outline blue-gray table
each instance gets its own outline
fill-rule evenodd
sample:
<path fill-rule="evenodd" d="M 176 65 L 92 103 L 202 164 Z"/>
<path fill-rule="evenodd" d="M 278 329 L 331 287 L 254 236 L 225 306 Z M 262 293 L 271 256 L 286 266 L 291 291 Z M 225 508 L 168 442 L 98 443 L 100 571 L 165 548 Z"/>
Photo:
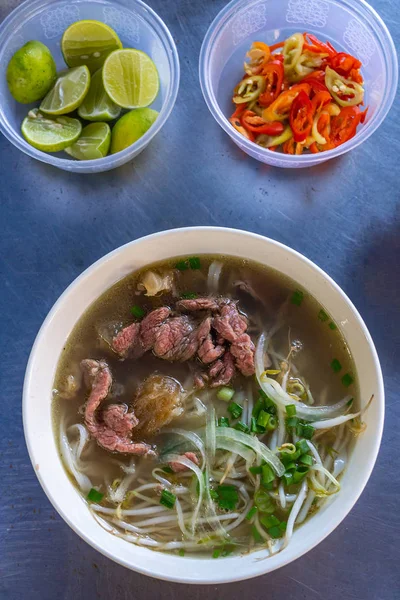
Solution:
<path fill-rule="evenodd" d="M 5 600 L 90 600 L 99 598 L 109 600 L 173 598 L 223 600 L 339 600 L 393 600 L 400 597 L 400 512 L 399 508 L 400 404 L 399 342 L 400 320 L 400 226 L 399 209 L 400 103 L 396 103 L 384 124 L 363 146 L 338 159 L 311 170 L 290 171 L 272 169 L 243 155 L 214 121 L 202 99 L 197 76 L 200 45 L 209 23 L 223 6 L 225 0 L 149 0 L 173 32 L 180 53 L 182 76 L 178 101 L 169 121 L 148 148 L 133 162 L 115 171 L 94 176 L 69 174 L 30 159 L 0 138 L 0 374 L 1 384 L 0 445 L 0 599 Z M 387 414 L 383 442 L 377 465 L 362 497 L 346 519 L 326 540 L 305 556 L 281 570 L 251 581 L 222 586 L 192 587 L 156 581 L 123 568 L 99 554 L 78 537 L 56 513 L 40 487 L 30 463 L 24 441 L 21 416 L 21 392 L 27 358 L 40 324 L 59 295 L 83 270 L 102 255 L 135 238 L 164 229 L 191 225 L 220 225 L 241 228 L 269 236 L 299 250 L 329 273 L 352 299 L 366 321 L 377 346 L 385 377 Z M 386 21 L 398 46 L 400 42 L 398 0 L 375 0 L 371 2 Z M 0 0 L 0 19 L 4 18 L 19 0 Z"/>

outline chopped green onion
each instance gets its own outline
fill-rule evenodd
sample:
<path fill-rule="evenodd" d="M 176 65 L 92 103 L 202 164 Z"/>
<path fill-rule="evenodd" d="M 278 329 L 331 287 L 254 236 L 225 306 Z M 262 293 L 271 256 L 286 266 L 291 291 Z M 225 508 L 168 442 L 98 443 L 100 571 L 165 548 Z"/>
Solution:
<path fill-rule="evenodd" d="M 201 268 L 201 264 L 200 259 L 199 257 L 190 257 L 188 260 L 190 267 L 193 270 L 198 270 Z"/>
<path fill-rule="evenodd" d="M 299 420 L 298 417 L 288 417 L 290 418 L 286 418 L 286 428 L 295 427 L 299 424 Z"/>
<path fill-rule="evenodd" d="M 228 406 L 227 410 L 229 411 L 234 419 L 238 419 L 242 414 L 243 410 L 242 406 L 234 402 L 231 402 Z"/>
<path fill-rule="evenodd" d="M 252 413 L 252 415 L 256 420 L 261 410 L 263 409 L 264 405 L 264 399 L 261 397 L 259 397 L 256 402 L 253 408 Z"/>
<path fill-rule="evenodd" d="M 252 534 L 255 542 L 258 543 L 264 542 L 262 537 L 255 526 L 253 525 L 251 529 Z"/>
<path fill-rule="evenodd" d="M 294 417 L 296 414 L 296 406 L 293 404 L 289 405 L 286 405 L 286 413 L 288 417 Z"/>
<path fill-rule="evenodd" d="M 331 367 L 334 372 L 335 373 L 339 373 L 342 368 L 342 366 L 338 359 L 333 359 L 331 363 Z"/>
<path fill-rule="evenodd" d="M 264 433 L 265 431 L 265 427 L 264 427 L 257 425 L 257 421 L 255 417 L 251 417 L 251 423 L 250 428 L 251 432 L 256 433 Z"/>
<path fill-rule="evenodd" d="M 276 506 L 274 502 L 270 496 L 266 491 L 262 490 L 258 490 L 255 495 L 254 498 L 255 505 L 260 512 L 269 514 L 273 513 L 276 508 Z"/>
<path fill-rule="evenodd" d="M 174 473 L 173 469 L 169 466 L 168 465 L 162 468 L 162 469 L 164 473 L 170 474 Z"/>
<path fill-rule="evenodd" d="M 277 539 L 281 537 L 282 537 L 282 532 L 279 526 L 275 526 L 268 529 L 267 532 L 273 539 Z"/>
<path fill-rule="evenodd" d="M 221 554 L 221 550 L 219 549 L 215 549 L 212 554 L 212 558 L 219 558 Z"/>
<path fill-rule="evenodd" d="M 257 507 L 255 506 L 253 506 L 249 511 L 246 516 L 245 518 L 249 521 L 253 518 L 257 511 Z"/>
<path fill-rule="evenodd" d="M 278 525 L 279 529 L 283 532 L 285 532 L 287 528 L 287 523 L 284 521 L 283 521 Z"/>
<path fill-rule="evenodd" d="M 134 305 L 130 310 L 134 317 L 138 318 L 142 318 L 145 314 L 146 311 L 141 307 L 137 305 Z"/>
<path fill-rule="evenodd" d="M 180 550 L 179 548 L 178 555 L 182 557 L 185 555 L 185 551 L 182 547 Z"/>
<path fill-rule="evenodd" d="M 229 547 L 231 548 L 224 548 L 222 551 L 222 556 L 225 557 L 229 555 L 233 552 L 234 548 L 234 546 Z"/>
<path fill-rule="evenodd" d="M 100 503 L 102 500 L 104 496 L 105 495 L 94 488 L 91 488 L 87 495 L 87 500 L 89 500 L 91 502 Z"/>
<path fill-rule="evenodd" d="M 185 292 L 187 293 L 182 293 L 181 296 L 182 299 L 195 299 L 199 296 L 194 292 Z"/>
<path fill-rule="evenodd" d="M 293 473 L 291 472 L 285 472 L 282 477 L 282 478 L 284 481 L 285 485 L 289 486 L 290 485 L 293 483 Z"/>
<path fill-rule="evenodd" d="M 218 390 L 217 394 L 217 398 L 220 400 L 228 402 L 231 400 L 235 393 L 235 392 L 236 391 L 229 387 L 223 386 Z"/>
<path fill-rule="evenodd" d="M 267 412 L 263 410 L 261 410 L 258 417 L 257 421 L 257 425 L 262 427 L 266 428 L 271 417 L 270 413 Z"/>
<path fill-rule="evenodd" d="M 260 517 L 260 521 L 264 526 L 267 529 L 274 526 L 279 526 L 280 522 L 278 518 L 273 514 L 272 514 Z"/>
<path fill-rule="evenodd" d="M 332 330 L 336 330 L 337 328 L 336 324 L 332 321 L 329 324 L 329 328 Z"/>
<path fill-rule="evenodd" d="M 311 425 L 307 424 L 303 424 L 302 427 L 302 431 L 301 435 L 308 440 L 311 440 L 315 431 L 314 427 Z"/>
<path fill-rule="evenodd" d="M 323 322 L 325 322 L 330 319 L 329 318 L 328 314 L 322 309 L 321 309 L 318 314 L 318 319 Z"/>
<path fill-rule="evenodd" d="M 302 303 L 304 298 L 304 293 L 300 290 L 295 290 L 292 295 L 291 298 L 291 303 L 297 306 L 301 306 Z"/>
<path fill-rule="evenodd" d="M 271 467 L 267 464 L 266 464 L 262 466 L 262 472 L 261 477 L 263 485 L 264 484 L 268 484 L 275 480 L 275 476 L 273 471 Z"/>
<path fill-rule="evenodd" d="M 277 419 L 273 416 L 271 416 L 268 422 L 266 427 L 267 431 L 272 431 L 276 429 L 278 425 Z"/>
<path fill-rule="evenodd" d="M 286 472 L 295 471 L 297 467 L 297 465 L 295 461 L 293 459 L 293 461 L 287 464 L 286 467 Z"/>
<path fill-rule="evenodd" d="M 166 489 L 164 489 L 161 494 L 160 501 L 160 503 L 170 509 L 174 507 L 176 499 L 176 497 L 173 493 Z"/>
<path fill-rule="evenodd" d="M 354 381 L 354 378 L 348 373 L 346 373 L 342 378 L 342 383 L 345 387 L 349 387 Z"/>
<path fill-rule="evenodd" d="M 274 489 L 274 482 L 265 483 L 261 482 L 262 487 L 267 490 L 269 490 L 269 491 Z"/>
<path fill-rule="evenodd" d="M 285 466 L 298 459 L 301 454 L 301 453 L 298 449 L 296 452 L 292 453 L 287 452 L 283 451 L 280 454 L 280 459 L 281 461 Z"/>
<path fill-rule="evenodd" d="M 308 467 L 304 466 L 301 466 L 297 468 L 297 469 L 293 474 L 293 483 L 298 483 L 303 480 L 304 476 L 305 477 L 309 470 Z"/>
<path fill-rule="evenodd" d="M 176 263 L 175 268 L 181 271 L 187 270 L 189 267 L 188 262 L 185 260 L 183 260 Z"/>
<path fill-rule="evenodd" d="M 262 472 L 262 467 L 261 465 L 259 466 L 254 466 L 249 468 L 249 471 L 253 474 L 255 475 L 263 473 Z"/>
<path fill-rule="evenodd" d="M 217 501 L 220 508 L 228 510 L 234 510 L 239 500 L 239 495 L 236 487 L 231 485 L 219 485 L 216 490 L 218 497 Z"/>
<path fill-rule="evenodd" d="M 240 421 L 234 425 L 234 429 L 235 429 L 244 433 L 250 434 L 250 428 L 244 423 Z"/>
<path fill-rule="evenodd" d="M 304 465 L 308 466 L 312 466 L 313 464 L 313 460 L 311 455 L 309 454 L 304 454 L 299 458 L 299 462 Z"/>
<path fill-rule="evenodd" d="M 218 420 L 218 426 L 221 427 L 230 427 L 229 419 L 226 417 L 220 417 Z"/>
<path fill-rule="evenodd" d="M 310 450 L 306 439 L 301 439 L 296 443 L 296 447 L 300 452 L 302 454 L 308 453 Z"/>
<path fill-rule="evenodd" d="M 347 407 L 350 407 L 354 401 L 354 398 L 351 398 L 346 404 Z"/>

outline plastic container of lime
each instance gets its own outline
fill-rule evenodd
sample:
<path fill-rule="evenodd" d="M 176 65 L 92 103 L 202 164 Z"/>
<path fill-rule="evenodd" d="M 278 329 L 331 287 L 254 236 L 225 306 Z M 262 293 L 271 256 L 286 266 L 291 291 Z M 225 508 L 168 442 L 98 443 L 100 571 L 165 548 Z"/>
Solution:
<path fill-rule="evenodd" d="M 15 146 L 33 158 L 65 170 L 82 173 L 92 173 L 110 170 L 125 164 L 141 152 L 164 125 L 174 106 L 178 92 L 180 71 L 178 53 L 172 37 L 166 25 L 152 9 L 140 0 L 26 0 L 9 15 L 0 26 L 0 130 Z M 63 152 L 52 154 L 39 151 L 27 143 L 21 133 L 21 125 L 29 110 L 39 104 L 20 104 L 15 101 L 9 92 L 6 80 L 6 71 L 9 60 L 16 50 L 30 40 L 40 40 L 51 50 L 59 71 L 66 68 L 60 48 L 62 34 L 71 23 L 85 19 L 90 19 L 104 22 L 114 29 L 120 38 L 124 47 L 137 48 L 147 53 L 153 60 L 158 70 L 160 82 L 159 94 L 150 107 L 160 113 L 153 125 L 138 141 L 119 153 L 95 160 L 79 161 L 73 159 Z"/>
<path fill-rule="evenodd" d="M 350 151 L 369 138 L 386 117 L 396 95 L 398 76 L 398 64 L 394 43 L 386 26 L 374 9 L 362 0 L 233 0 L 216 16 L 205 36 L 200 55 L 200 81 L 204 97 L 210 111 L 218 123 L 242 150 L 259 161 L 278 167 L 297 168 L 313 166 Z M 228 117 L 233 113 L 232 90 L 243 75 L 243 64 L 245 56 L 253 41 L 262 41 L 270 45 L 284 40 L 295 32 L 310 32 L 323 41 L 330 41 L 337 49 L 354 55 L 363 62 L 362 72 L 365 82 L 365 106 L 369 107 L 365 124 L 359 127 L 355 137 L 337 148 L 317 154 L 291 155 L 271 151 L 247 140 L 229 124 Z"/>

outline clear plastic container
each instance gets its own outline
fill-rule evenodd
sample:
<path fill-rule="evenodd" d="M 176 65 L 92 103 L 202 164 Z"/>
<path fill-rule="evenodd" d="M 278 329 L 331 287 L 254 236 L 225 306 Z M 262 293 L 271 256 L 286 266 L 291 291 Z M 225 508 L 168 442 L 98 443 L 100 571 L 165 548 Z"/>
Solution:
<path fill-rule="evenodd" d="M 368 138 L 384 120 L 393 102 L 396 93 L 398 78 L 398 65 L 396 51 L 388 29 L 375 10 L 362 0 L 233 0 L 217 15 L 206 34 L 200 53 L 200 81 L 204 97 L 210 111 L 218 123 L 242 150 L 257 160 L 277 167 L 299 168 L 313 166 L 340 155 L 356 147 Z M 258 40 L 271 44 L 283 40 L 297 31 L 313 33 L 324 41 L 329 40 L 336 48 L 354 55 L 362 61 L 366 94 L 364 103 L 370 107 L 365 124 L 359 127 L 356 136 L 336 149 L 320 153 L 296 156 L 270 151 L 247 140 L 231 126 L 227 119 L 233 111 L 231 99 L 234 86 L 243 75 L 244 57 L 252 42 Z"/>
<path fill-rule="evenodd" d="M 142 151 L 163 126 L 170 114 L 175 103 L 179 86 L 179 60 L 176 47 L 168 28 L 156 13 L 144 3 L 139 0 L 27 0 L 9 15 L 0 26 L 0 130 L 16 147 L 32 157 L 65 170 L 82 173 L 92 173 L 110 170 L 128 162 Z M 66 67 L 61 53 L 60 44 L 63 32 L 71 23 L 83 19 L 91 19 L 105 22 L 116 31 L 125 47 L 136 47 L 150 55 L 157 67 L 160 78 L 160 91 L 151 107 L 160 112 L 156 121 L 146 134 L 135 143 L 121 152 L 101 159 L 85 161 L 73 160 L 64 153 L 50 154 L 35 149 L 25 141 L 20 131 L 22 121 L 33 105 L 18 104 L 9 93 L 6 80 L 6 71 L 8 63 L 13 53 L 29 40 L 36 39 L 48 46 L 55 59 L 58 70 Z"/>

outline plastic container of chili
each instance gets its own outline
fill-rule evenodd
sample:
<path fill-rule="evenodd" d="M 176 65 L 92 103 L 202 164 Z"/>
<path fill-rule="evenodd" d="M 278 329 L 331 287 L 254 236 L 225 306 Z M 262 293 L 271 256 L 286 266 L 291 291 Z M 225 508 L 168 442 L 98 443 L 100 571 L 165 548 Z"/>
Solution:
<path fill-rule="evenodd" d="M 300 168 L 313 166 L 343 154 L 355 148 L 369 138 L 382 122 L 390 109 L 396 94 L 398 79 L 398 63 L 394 43 L 385 24 L 373 8 L 361 0 L 233 0 L 216 17 L 207 31 L 201 48 L 199 70 L 201 87 L 207 106 L 217 122 L 243 151 L 254 158 L 269 165 L 287 168 Z M 296 32 L 307 32 L 315 35 L 324 42 L 328 41 L 339 51 L 351 54 L 361 61 L 365 92 L 364 104 L 369 107 L 366 122 L 358 127 L 356 135 L 352 139 L 333 149 L 314 154 L 291 155 L 265 148 L 247 139 L 232 126 L 228 120 L 234 110 L 232 99 L 233 89 L 243 76 L 243 64 L 246 53 L 255 40 L 271 45 L 284 40 Z"/>

